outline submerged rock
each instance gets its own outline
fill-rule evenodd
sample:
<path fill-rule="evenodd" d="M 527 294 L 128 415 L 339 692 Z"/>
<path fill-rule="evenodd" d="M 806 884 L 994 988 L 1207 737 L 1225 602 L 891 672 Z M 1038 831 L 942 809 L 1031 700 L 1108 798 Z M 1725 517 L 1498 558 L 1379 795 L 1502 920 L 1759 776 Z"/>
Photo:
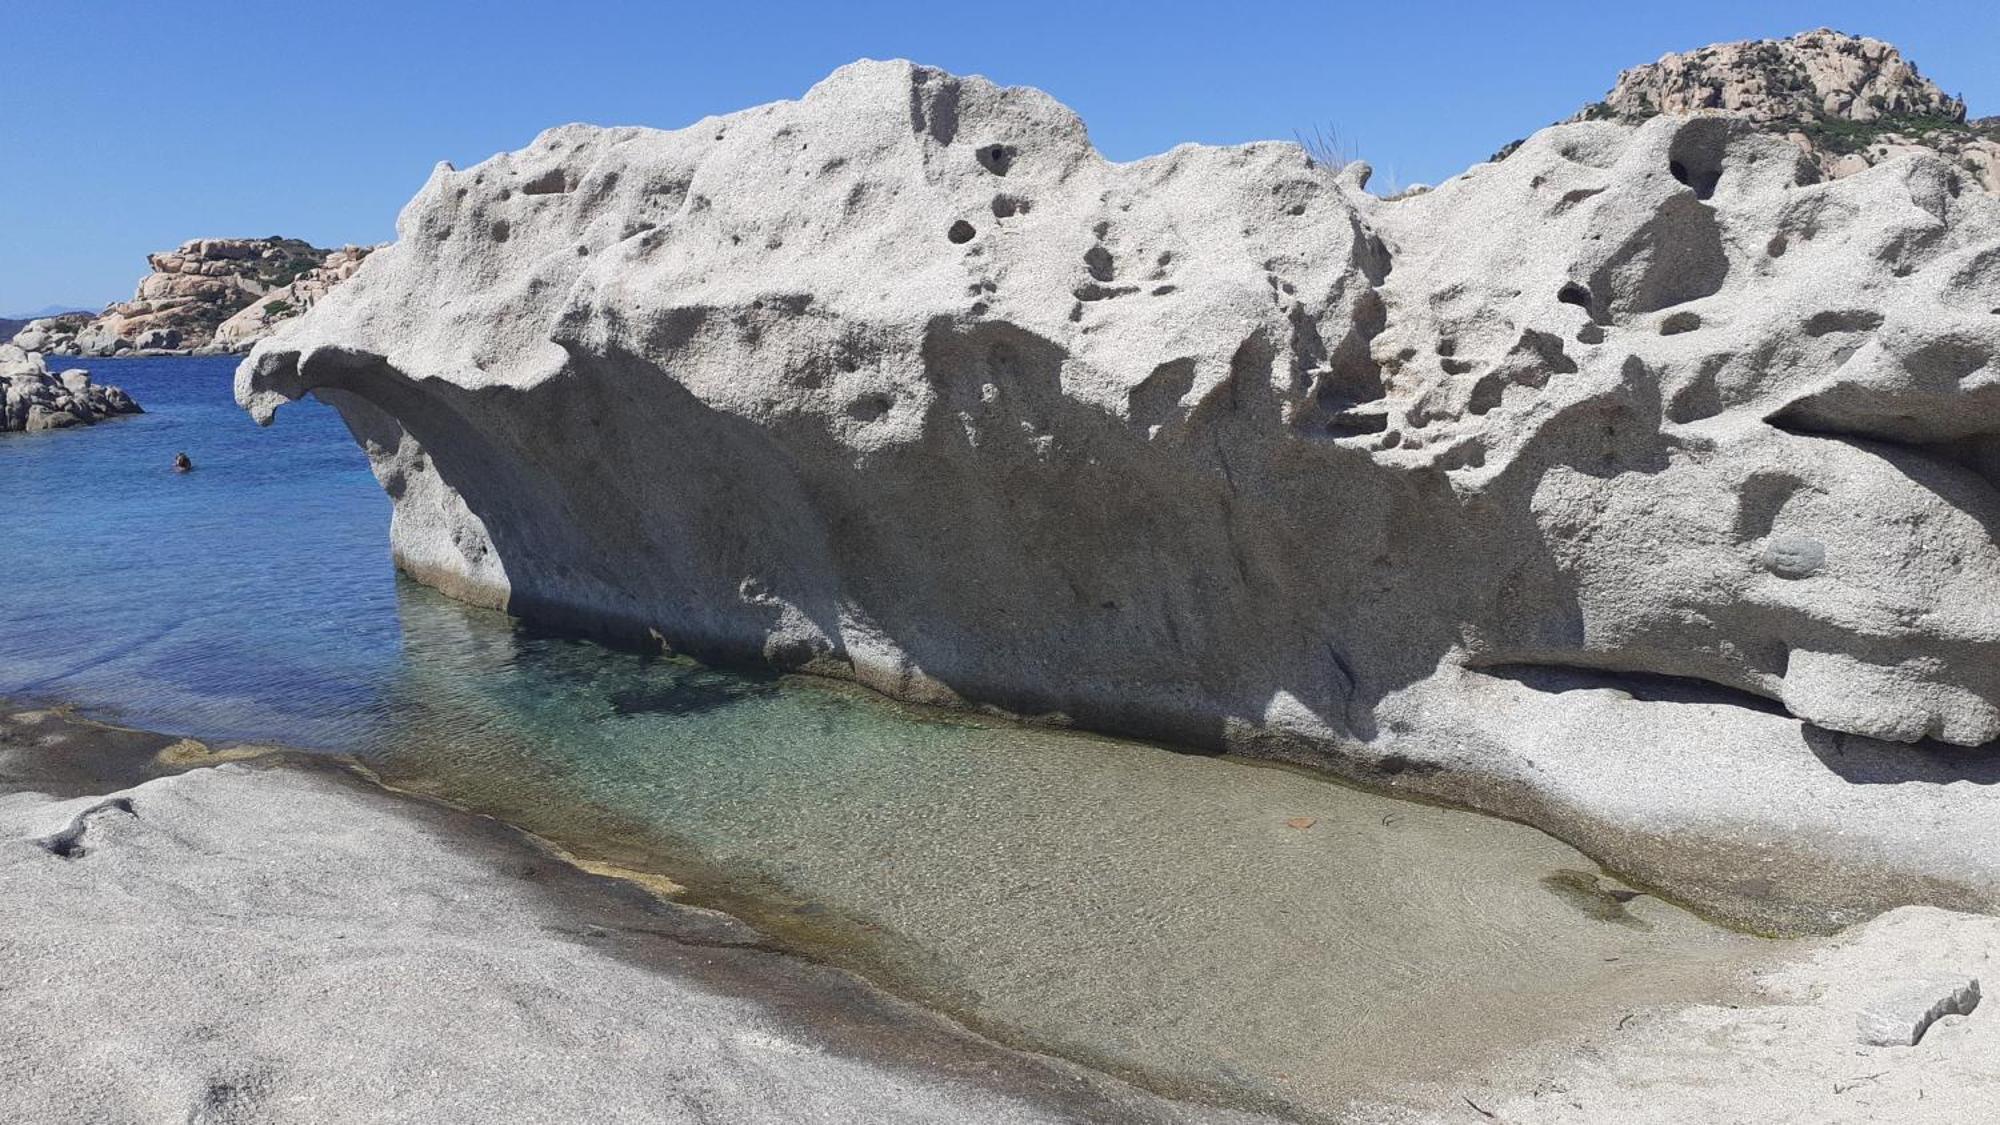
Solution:
<path fill-rule="evenodd" d="M 0 432 L 45 430 L 92 423 L 116 415 L 142 412 L 140 407 L 120 388 L 95 385 L 83 369 L 70 369 L 51 376 L 40 353 L 25 352 L 12 344 L 0 344 Z"/>
<path fill-rule="evenodd" d="M 900 62 L 846 66 L 803 97 L 669 131 L 566 126 L 464 172 L 442 165 L 400 218 L 398 243 L 240 366 L 237 398 L 260 418 L 310 391 L 341 410 L 394 502 L 392 545 L 403 569 L 455 596 L 550 621 L 659 640 L 692 654 L 848 675 L 889 694 L 1307 760 L 1488 807 L 1624 849 L 1636 866 L 1728 872 L 1716 893 L 1745 909 L 1775 892 L 1673 842 L 1693 805 L 1768 821 L 1771 788 L 1826 781 L 1817 734 L 1978 745 L 2000 734 L 2000 499 L 1990 482 L 2000 424 L 2000 205 L 1958 168 L 1921 153 L 1830 183 L 1796 147 L 1743 121 L 1713 116 L 1563 124 L 1425 193 L 1384 202 L 1287 143 L 1189 147 L 1124 165 L 1102 159 L 1074 114 L 1045 95 Z M 1797 834 L 1894 832 L 1903 811 L 1841 790 Z M 2000 883 L 1988 860 L 1954 850 L 1942 867 Z M 1795 876 L 1830 898 L 1822 851 Z"/>

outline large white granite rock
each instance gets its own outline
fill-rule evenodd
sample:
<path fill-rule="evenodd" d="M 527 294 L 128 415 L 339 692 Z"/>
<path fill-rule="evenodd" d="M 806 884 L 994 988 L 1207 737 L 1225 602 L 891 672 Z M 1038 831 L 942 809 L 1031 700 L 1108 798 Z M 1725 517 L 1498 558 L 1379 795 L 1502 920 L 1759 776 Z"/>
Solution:
<path fill-rule="evenodd" d="M 1879 849 L 1911 820 L 1896 795 L 1844 784 L 1807 809 L 1784 795 L 1829 784 L 1829 754 L 1878 763 L 1882 740 L 1980 745 L 2000 734 L 2000 499 L 1992 483 L 2000 421 L 2000 203 L 1936 158 L 1912 155 L 1830 183 L 1789 143 L 1722 116 L 1560 125 L 1428 192 L 1388 203 L 1286 144 L 1179 149 L 1127 165 L 1104 161 L 1073 114 L 1046 96 L 899 62 L 846 66 L 803 97 L 670 131 L 566 126 L 464 172 L 441 166 L 400 219 L 399 240 L 254 352 L 238 371 L 238 398 L 259 417 L 310 391 L 341 409 L 395 502 L 392 544 L 404 569 L 452 594 L 539 619 L 855 678 L 890 694 L 1310 760 L 1533 820 L 1667 882 L 1695 878 L 1726 913 L 1877 907 L 1929 875 L 1939 902 L 2000 901 L 1992 800 L 1961 787 L 1924 822 L 1945 835 L 1884 868 Z M 1783 823 L 1804 851 L 1781 866 L 1730 826 Z M 1822 870 L 1846 846 L 1873 865 Z"/>

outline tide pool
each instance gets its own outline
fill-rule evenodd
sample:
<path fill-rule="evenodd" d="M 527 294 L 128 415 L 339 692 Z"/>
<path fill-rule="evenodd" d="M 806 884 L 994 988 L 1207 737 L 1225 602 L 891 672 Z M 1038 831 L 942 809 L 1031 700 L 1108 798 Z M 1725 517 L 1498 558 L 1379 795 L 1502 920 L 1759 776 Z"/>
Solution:
<path fill-rule="evenodd" d="M 1 438 L 0 696 L 68 701 L 114 721 L 198 737 L 250 739 L 357 755 L 389 783 L 504 818 L 594 859 L 665 874 L 686 886 L 685 899 L 737 912 L 788 946 L 858 971 L 1006 1042 L 1087 1062 L 1172 1094 L 1316 1117 L 1397 1083 L 1442 1081 L 1500 1053 L 1653 1003 L 1723 994 L 1731 973 L 1769 948 L 1619 885 L 1569 846 L 1521 825 L 1358 791 L 1300 771 L 895 704 L 845 684 L 718 671 L 545 635 L 396 578 L 387 558 L 388 505 L 336 415 L 312 403 L 285 409 L 272 429 L 258 429 L 230 400 L 231 359 L 89 361 L 95 380 L 125 387 L 149 413 L 84 429 Z M 197 465 L 187 476 L 168 471 L 179 450 Z"/>

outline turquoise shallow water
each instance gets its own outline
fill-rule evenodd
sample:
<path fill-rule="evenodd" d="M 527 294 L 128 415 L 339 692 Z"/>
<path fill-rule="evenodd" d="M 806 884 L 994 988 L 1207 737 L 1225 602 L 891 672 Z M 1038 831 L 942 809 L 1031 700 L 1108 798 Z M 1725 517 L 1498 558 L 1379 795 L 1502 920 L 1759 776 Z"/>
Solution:
<path fill-rule="evenodd" d="M 286 409 L 272 429 L 258 429 L 229 400 L 230 360 L 168 359 L 92 363 L 97 379 L 125 386 L 150 412 L 90 429 L 0 438 L 0 493 L 8 512 L 0 549 L 0 696 L 64 699 L 135 726 L 357 753 L 391 782 L 508 818 L 594 858 L 663 872 L 687 885 L 686 898 L 735 910 L 796 948 L 859 970 L 1009 1041 L 1086 1060 L 1177 1094 L 1320 1114 L 1386 1082 L 1443 1080 L 1500 1052 L 1662 999 L 1713 993 L 1757 945 L 1645 896 L 1621 906 L 1585 856 L 1525 827 L 1356 791 L 1293 771 L 899 706 L 844 685 L 718 672 L 526 631 L 501 614 L 461 606 L 394 576 L 386 553 L 387 504 L 335 414 L 312 403 Z M 187 477 L 167 471 L 178 449 L 198 465 Z"/>

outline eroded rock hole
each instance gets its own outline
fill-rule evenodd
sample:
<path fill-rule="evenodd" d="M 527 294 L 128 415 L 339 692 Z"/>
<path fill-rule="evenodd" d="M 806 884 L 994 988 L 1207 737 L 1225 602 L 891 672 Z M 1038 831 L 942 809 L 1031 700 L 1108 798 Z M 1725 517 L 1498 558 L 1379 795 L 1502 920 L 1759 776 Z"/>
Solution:
<path fill-rule="evenodd" d="M 1017 150 L 1012 145 L 998 144 L 982 145 L 977 151 L 977 158 L 981 165 L 994 174 L 1003 176 L 1007 174 L 1017 154 Z"/>
<path fill-rule="evenodd" d="M 572 189 L 562 168 L 552 168 L 522 186 L 523 194 L 533 195 L 558 194 L 566 193 Z"/>
<path fill-rule="evenodd" d="M 1720 176 L 1720 171 L 1696 171 L 1690 169 L 1680 161 L 1671 161 L 1669 170 L 1676 180 L 1693 189 L 1698 199 L 1706 200 L 1712 197 Z"/>
<path fill-rule="evenodd" d="M 1670 172 L 1676 180 L 1690 188 L 1698 200 L 1708 200 L 1713 196 L 1724 171 L 1724 160 L 1730 139 L 1730 125 L 1727 120 L 1718 118 L 1699 118 L 1688 122 L 1679 129 L 1672 140 L 1668 154 Z"/>
<path fill-rule="evenodd" d="M 1678 181 L 1692 190 L 1698 200 L 1706 201 L 1712 198 L 1719 183 L 1722 173 L 1720 166 L 1697 160 L 1671 159 L 1669 165 L 1670 174 Z"/>
<path fill-rule="evenodd" d="M 1351 437 L 1385 433 L 1388 429 L 1389 419 L 1385 412 L 1360 407 L 1343 411 L 1329 418 L 1325 426 L 1326 433 L 1333 437 Z"/>
<path fill-rule="evenodd" d="M 880 418 L 888 412 L 893 404 L 889 395 L 877 393 L 863 396 L 847 406 L 846 413 L 853 419 L 863 422 L 872 422 Z"/>
<path fill-rule="evenodd" d="M 1573 305 L 1583 308 L 1587 311 L 1592 308 L 1592 295 L 1587 287 L 1573 282 L 1562 285 L 1556 297 L 1559 302 Z"/>
<path fill-rule="evenodd" d="M 1113 258 L 1108 249 L 1101 245 L 1097 245 L 1086 251 L 1083 257 L 1090 276 L 1094 280 L 1101 283 L 1108 283 L 1115 280 L 1115 266 Z"/>
<path fill-rule="evenodd" d="M 1659 327 L 1659 334 L 1663 336 L 1676 335 L 1694 331 L 1701 327 L 1703 321 L 1699 315 L 1691 311 L 1682 310 L 1671 314 L 1662 320 Z"/>
<path fill-rule="evenodd" d="M 1843 333 L 1871 331 L 1883 323 L 1882 315 L 1871 310 L 1833 310 L 1816 313 L 1807 320 L 1802 329 L 1808 337 L 1818 337 L 1832 333 Z"/>
<path fill-rule="evenodd" d="M 967 221 L 961 219 L 954 222 L 948 230 L 947 235 L 949 241 L 955 244 L 963 244 L 968 242 L 976 236 L 976 228 Z"/>

